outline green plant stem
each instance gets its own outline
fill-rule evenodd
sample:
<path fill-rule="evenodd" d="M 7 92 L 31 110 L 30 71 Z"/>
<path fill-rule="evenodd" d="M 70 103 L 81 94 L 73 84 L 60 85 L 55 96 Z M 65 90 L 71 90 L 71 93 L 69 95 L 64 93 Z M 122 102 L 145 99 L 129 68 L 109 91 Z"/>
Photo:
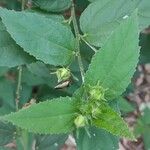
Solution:
<path fill-rule="evenodd" d="M 22 70 L 22 66 L 19 66 L 18 69 L 18 80 L 16 94 L 16 111 L 18 111 L 19 107 L 20 94 L 21 86 Z"/>
<path fill-rule="evenodd" d="M 21 85 L 22 71 L 22 66 L 19 66 L 18 69 L 18 80 L 16 92 L 16 111 L 20 110 L 19 109 L 19 105 L 20 95 Z M 22 12 L 25 8 L 25 0 L 20 1 L 23 3 L 21 3 L 22 5 L 21 6 Z"/>
<path fill-rule="evenodd" d="M 22 0 L 22 4 L 21 6 L 22 12 L 25 8 L 25 1 L 27 0 Z"/>
<path fill-rule="evenodd" d="M 76 39 L 77 52 L 76 55 L 77 53 L 78 62 L 81 74 L 82 81 L 84 84 L 84 76 L 85 74 L 83 65 L 81 56 L 80 51 L 80 35 L 78 27 L 75 13 L 75 8 L 73 0 L 72 2 L 72 6 L 71 13 L 73 24 L 74 29 L 75 33 Z"/>
<path fill-rule="evenodd" d="M 86 44 L 87 45 L 96 53 L 97 51 L 97 49 L 95 48 L 90 44 L 82 37 L 81 38 Z"/>

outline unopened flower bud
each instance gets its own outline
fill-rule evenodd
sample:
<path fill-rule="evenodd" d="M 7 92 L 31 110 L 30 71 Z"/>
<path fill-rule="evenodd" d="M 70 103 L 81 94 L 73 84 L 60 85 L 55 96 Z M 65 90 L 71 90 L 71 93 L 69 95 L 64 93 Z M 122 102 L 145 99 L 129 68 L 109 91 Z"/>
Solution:
<path fill-rule="evenodd" d="M 89 98 L 92 100 L 104 100 L 105 99 L 104 96 L 106 90 L 102 87 L 98 85 L 94 86 L 89 86 L 89 90 L 88 95 L 89 93 Z"/>
<path fill-rule="evenodd" d="M 84 116 L 80 115 L 77 117 L 76 118 L 74 121 L 75 125 L 77 128 L 84 127 L 86 124 L 86 120 Z"/>
<path fill-rule="evenodd" d="M 71 73 L 69 69 L 65 68 L 61 68 L 57 70 L 56 73 L 58 80 L 58 82 L 64 81 L 70 78 L 71 77 Z"/>

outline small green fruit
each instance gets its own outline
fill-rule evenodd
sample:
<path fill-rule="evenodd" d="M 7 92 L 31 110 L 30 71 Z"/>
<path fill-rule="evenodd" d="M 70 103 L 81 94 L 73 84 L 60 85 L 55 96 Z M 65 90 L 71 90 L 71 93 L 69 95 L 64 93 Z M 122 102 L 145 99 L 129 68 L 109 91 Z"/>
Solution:
<path fill-rule="evenodd" d="M 80 115 L 77 117 L 76 118 L 74 121 L 74 123 L 77 128 L 84 127 L 86 124 L 86 118 L 84 116 Z"/>

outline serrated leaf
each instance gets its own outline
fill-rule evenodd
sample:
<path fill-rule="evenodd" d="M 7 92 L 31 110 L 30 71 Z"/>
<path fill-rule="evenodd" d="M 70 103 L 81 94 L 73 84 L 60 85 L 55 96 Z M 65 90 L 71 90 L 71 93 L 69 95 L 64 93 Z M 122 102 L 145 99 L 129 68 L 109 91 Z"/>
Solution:
<path fill-rule="evenodd" d="M 92 44 L 99 47 L 103 45 L 107 40 L 115 29 L 119 26 L 120 22 L 124 20 L 123 17 L 130 14 L 128 13 L 134 10 L 135 1 L 127 0 L 128 1 L 120 0 L 97 0 L 89 5 L 86 10 L 82 13 L 80 20 L 80 23 L 82 31 L 86 34 L 87 34 L 86 40 L 90 42 Z M 92 25 L 91 23 L 92 21 Z"/>
<path fill-rule="evenodd" d="M 15 40 L 20 46 L 24 48 L 24 50 L 34 56 L 38 59 L 48 64 L 56 65 L 60 65 L 62 66 L 70 63 L 73 57 L 74 53 L 74 46 L 75 46 L 74 42 L 74 37 L 70 29 L 57 21 L 57 22 L 49 18 L 44 17 L 44 16 L 33 13 L 21 12 L 17 12 L 4 9 L 0 9 L 0 15 L 2 18 L 2 20 L 6 27 L 8 31 Z M 34 24 L 34 29 L 33 27 Z"/>
<path fill-rule="evenodd" d="M 119 147 L 119 141 L 117 137 L 112 135 L 109 133 L 101 129 L 95 128 L 96 127 L 92 127 L 88 129 L 90 136 L 89 138 L 89 136 L 85 130 L 86 129 L 79 129 L 78 134 L 79 134 L 77 138 L 76 136 L 77 145 L 77 149 L 80 150 L 117 150 Z"/>
<path fill-rule="evenodd" d="M 52 12 L 59 12 L 63 11 L 67 9 L 71 6 L 71 0 L 33 0 L 34 4 L 44 10 Z"/>
<path fill-rule="evenodd" d="M 126 13 L 129 13 L 129 10 L 133 10 L 137 8 L 138 8 L 138 16 L 140 21 L 139 22 L 139 26 L 140 30 L 142 30 L 150 25 L 150 5 L 149 0 L 126 0 L 123 6 L 120 6 L 124 8 L 124 11 L 126 11 Z M 98 0 L 90 0 L 88 1 L 93 2 L 98 1 Z M 118 4 L 122 1 L 118 0 L 117 0 Z M 116 0 L 111 0 L 113 1 L 109 1 L 112 3 Z M 125 5 L 127 5 L 127 9 L 126 7 Z M 100 1 L 102 2 L 102 0 L 99 0 Z M 113 4 L 112 7 L 113 9 Z M 118 16 L 118 11 L 117 14 Z M 105 9 L 107 9 L 106 7 Z M 120 11 L 119 12 L 120 14 Z"/>
<path fill-rule="evenodd" d="M 1 21 L 0 19 L 0 55 L 1 53 L 0 58 L 0 66 L 13 67 L 24 64 L 27 64 L 33 62 L 35 59 L 27 54 L 28 53 L 24 52 L 22 48 L 18 46 L 15 42 L 10 36 L 8 32 L 7 32 L 5 27 Z"/>
<path fill-rule="evenodd" d="M 149 0 L 125 0 L 127 1 L 121 0 L 97 0 L 90 4 L 85 10 L 81 16 L 80 21 L 81 28 L 84 33 L 87 34 L 86 40 L 92 44 L 99 47 L 103 45 L 107 40 L 110 36 L 124 19 L 131 15 L 133 11 L 137 8 L 138 8 L 139 25 L 140 30 L 142 30 L 149 25 L 150 25 L 150 10 L 149 12 L 150 8 Z"/>
<path fill-rule="evenodd" d="M 4 116 L 1 117 L 1 119 L 12 123 L 15 125 L 27 130 L 31 132 L 43 134 L 51 134 L 66 133 L 72 131 L 74 128 L 74 119 L 76 116 L 77 109 L 76 105 L 76 101 L 68 97 L 62 97 L 48 101 L 42 102 L 38 104 L 34 104 L 28 108 L 24 109 L 21 110 L 15 113 L 12 113 L 8 115 Z"/>
<path fill-rule="evenodd" d="M 67 139 L 68 135 L 64 134 L 60 134 L 62 135 L 37 135 L 35 139 L 36 139 L 36 142 L 35 149 L 41 150 L 45 149 L 43 150 L 57 150 L 61 148 L 62 144 L 64 144 Z"/>
<path fill-rule="evenodd" d="M 99 111 L 100 113 L 98 117 L 96 118 L 98 119 L 93 120 L 93 125 L 94 125 L 99 128 L 105 129 L 107 131 L 115 135 L 123 137 L 134 140 L 134 138 L 133 134 L 129 129 L 126 123 L 125 122 L 117 112 L 115 112 L 111 107 L 110 108 L 107 104 L 103 103 L 99 106 Z"/>
<path fill-rule="evenodd" d="M 56 14 L 51 14 L 47 12 L 40 10 L 42 9 L 35 8 L 31 8 L 33 9 L 26 9 L 25 11 L 27 12 L 36 13 L 40 15 L 45 16 L 47 18 L 49 18 L 55 21 L 57 21 L 61 23 L 66 19 L 61 15 L 59 14 L 60 15 Z"/>
<path fill-rule="evenodd" d="M 13 127 L 12 124 L 8 123 L 8 124 L 1 122 L 0 123 L 0 146 L 5 145 L 13 141 L 13 139 L 15 136 L 16 129 L 14 125 Z"/>
<path fill-rule="evenodd" d="M 132 16 L 127 19 L 118 27 L 105 44 L 95 55 L 93 58 L 88 70 L 86 73 L 85 78 L 85 84 L 95 85 L 99 82 L 100 86 L 101 86 L 106 89 L 108 89 L 105 95 L 107 99 L 113 99 L 117 97 L 123 93 L 130 82 L 133 75 L 135 71 L 135 68 L 137 64 L 139 55 L 138 38 L 138 32 L 137 17 L 135 13 Z"/>

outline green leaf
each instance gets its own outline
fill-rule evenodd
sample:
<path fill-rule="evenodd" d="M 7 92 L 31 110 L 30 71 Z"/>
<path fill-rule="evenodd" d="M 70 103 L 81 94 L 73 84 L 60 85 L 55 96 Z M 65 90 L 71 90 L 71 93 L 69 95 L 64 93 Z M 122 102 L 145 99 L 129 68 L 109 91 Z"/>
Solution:
<path fill-rule="evenodd" d="M 41 77 L 34 74 L 27 69 L 25 68 L 23 68 L 23 69 L 22 73 L 23 71 L 22 76 L 22 83 L 24 83 L 28 85 L 29 86 L 35 86 L 39 85 L 46 84 L 46 80 L 43 79 L 45 78 L 41 78 Z"/>
<path fill-rule="evenodd" d="M 35 8 L 31 8 L 33 9 L 28 9 L 24 10 L 27 12 L 34 13 L 47 17 L 45 18 L 49 18 L 55 21 L 57 21 L 61 23 L 66 19 L 61 15 L 55 14 L 51 14 L 47 12 L 40 10 L 42 9 Z"/>
<path fill-rule="evenodd" d="M 0 81 L 0 115 L 8 114 L 9 113 L 13 111 L 15 111 L 15 105 L 14 92 L 14 88 L 12 82 L 3 78 L 1 78 Z"/>
<path fill-rule="evenodd" d="M 138 7 L 139 12 L 138 10 L 139 23 L 139 27 L 141 31 L 142 30 L 150 25 L 150 5 L 149 0 L 138 0 L 136 1 L 140 1 Z"/>
<path fill-rule="evenodd" d="M 130 103 L 124 98 L 120 97 L 118 101 L 119 108 L 121 112 L 126 113 L 133 112 L 135 109 L 134 105 L 133 105 Z"/>
<path fill-rule="evenodd" d="M 123 137 L 134 140 L 134 138 L 133 134 L 129 129 L 127 125 L 118 113 L 113 110 L 112 108 L 107 105 L 107 104 L 104 103 L 99 106 L 99 113 L 100 113 L 98 117 L 96 118 L 98 119 L 93 120 L 93 125 L 95 125 L 97 127 L 104 129 L 109 132 L 115 135 Z"/>
<path fill-rule="evenodd" d="M 140 119 L 141 119 L 144 124 L 150 125 L 150 116 L 149 118 L 150 114 L 150 106 L 148 106 L 144 109 L 143 114 Z M 148 104 L 147 103 L 147 105 L 148 105 Z M 150 105 L 150 104 L 149 103 L 149 105 Z"/>
<path fill-rule="evenodd" d="M 97 0 L 89 5 L 82 14 L 80 19 L 80 23 L 82 31 L 86 34 L 87 34 L 86 40 L 92 44 L 99 47 L 107 41 L 107 40 L 115 29 L 119 26 L 120 22 L 124 20 L 123 17 L 129 14 L 128 11 L 130 11 L 130 14 L 133 9 L 135 4 L 135 1 L 127 0 L 128 1 L 120 0 Z M 92 21 L 92 25 L 91 23 Z"/>
<path fill-rule="evenodd" d="M 140 44 L 139 44 L 141 47 L 140 60 L 140 64 L 150 63 L 150 34 L 141 34 L 140 37 Z"/>
<path fill-rule="evenodd" d="M 1 7 L 2 6 L 3 6 L 8 9 L 19 10 L 21 10 L 21 3 L 19 1 L 15 0 L 0 0 Z"/>
<path fill-rule="evenodd" d="M 140 27 L 141 30 L 149 26 L 150 24 L 150 7 L 149 0 L 125 0 L 127 1 L 123 1 L 125 2 L 124 5 L 120 6 L 125 9 L 123 10 L 127 12 L 125 13 L 129 13 L 130 10 L 132 10 L 132 11 L 137 8 L 138 8 L 139 11 L 138 12 L 139 19 L 140 21 L 139 20 L 140 24 L 139 23 Z M 118 4 L 122 2 L 120 0 L 116 0 L 116 1 Z M 94 2 L 98 0 L 89 0 L 90 2 Z M 111 3 L 115 2 L 115 0 L 111 0 L 113 1 L 108 1 Z M 102 2 L 103 0 L 99 0 Z M 112 4 L 112 8 L 113 10 L 113 6 Z M 119 6 L 118 9 L 120 9 Z M 103 8 L 106 9 L 108 8 Z M 118 16 L 118 11 L 117 14 Z M 120 11 L 119 12 L 120 14 Z"/>
<path fill-rule="evenodd" d="M 21 130 L 21 134 L 20 132 L 21 136 L 18 136 L 15 141 L 16 141 L 16 145 L 18 150 L 32 150 L 33 148 L 34 138 L 34 134 L 30 133 L 25 130 Z"/>
<path fill-rule="evenodd" d="M 123 93 L 130 82 L 131 78 L 135 72 L 135 68 L 137 64 L 139 55 L 138 38 L 138 32 L 137 17 L 135 13 L 132 16 L 127 19 L 118 27 L 105 44 L 95 55 L 93 58 L 88 70 L 86 73 L 85 78 L 85 84 L 95 85 L 99 82 L 100 86 L 101 86 L 106 89 L 108 89 L 105 95 L 107 100 L 108 99 L 113 99 L 117 97 Z"/>
<path fill-rule="evenodd" d="M 2 76 L 10 69 L 8 67 L 0 67 L 0 76 Z"/>
<path fill-rule="evenodd" d="M 9 123 L 8 124 L 1 122 L 0 123 L 0 146 L 5 145 L 13 141 L 13 139 L 16 135 L 15 136 L 16 128 Z"/>
<path fill-rule="evenodd" d="M 20 12 L 10 11 L 5 9 L 1 9 L 0 14 L 2 18 L 3 23 L 4 23 L 8 31 L 16 42 L 22 47 L 24 48 L 24 50 L 34 56 L 38 59 L 48 64 L 56 65 L 60 65 L 62 66 L 70 63 L 72 60 L 74 54 L 74 50 L 75 42 L 74 37 L 71 31 L 67 26 L 63 25 L 57 21 L 55 23 L 55 21 L 51 19 L 35 13 Z M 34 24 L 34 29 L 33 27 Z"/>
<path fill-rule="evenodd" d="M 10 36 L 2 22 L 0 20 L 0 36 L 1 34 L 0 39 L 0 66 L 14 67 L 19 65 L 26 64 L 30 63 L 34 61 L 34 58 L 30 56 L 25 52 L 24 52 L 22 48 L 18 46 L 15 42 Z"/>
<path fill-rule="evenodd" d="M 72 95 L 70 94 L 69 96 L 68 91 L 60 90 L 52 88 L 48 87 L 50 86 L 43 85 L 39 87 L 41 88 L 40 89 L 37 94 L 37 98 L 39 101 L 43 101 L 47 99 L 57 98 L 61 96 L 63 97 L 70 96 Z"/>
<path fill-rule="evenodd" d="M 64 144 L 67 139 L 68 136 L 64 134 L 60 134 L 62 135 L 40 135 L 36 136 L 36 142 L 35 149 L 42 150 L 57 150 L 61 148 L 62 144 Z"/>
<path fill-rule="evenodd" d="M 39 62 L 32 63 L 28 65 L 27 66 L 28 70 L 32 73 L 38 76 L 43 77 L 50 77 L 50 71 L 44 63 L 37 61 Z"/>
<path fill-rule="evenodd" d="M 119 142 L 118 138 L 105 131 L 104 130 L 93 127 L 89 128 L 89 130 L 90 138 L 89 136 L 85 130 L 86 129 L 79 129 L 78 134 L 79 134 L 77 138 L 76 136 L 77 148 L 79 150 L 115 150 L 119 148 Z"/>
<path fill-rule="evenodd" d="M 33 0 L 34 4 L 44 10 L 52 12 L 59 12 L 63 11 L 67 9 L 71 6 L 71 0 Z"/>
<path fill-rule="evenodd" d="M 15 125 L 27 130 L 31 132 L 43 134 L 51 134 L 66 133 L 72 131 L 74 128 L 74 119 L 76 116 L 77 109 L 76 105 L 76 101 L 68 97 L 63 97 L 55 99 L 48 101 L 42 102 L 38 104 L 34 104 L 28 108 L 24 109 L 21 110 L 15 113 L 12 113 L 8 115 L 4 116 L 1 117 L 1 119 L 12 123 Z"/>
<path fill-rule="evenodd" d="M 145 150 L 149 150 L 150 148 L 150 127 L 149 130 L 146 132 L 144 132 L 143 137 Z"/>
<path fill-rule="evenodd" d="M 8 114 L 9 113 L 14 112 L 16 108 L 15 105 L 15 101 L 16 95 L 15 95 L 17 83 L 15 82 L 13 82 L 4 78 L 1 78 L 0 81 L 0 115 Z M 20 92 L 20 96 L 19 107 L 23 108 L 22 107 L 23 105 L 30 100 L 30 97 L 32 93 L 32 87 L 22 83 L 22 88 Z"/>
<path fill-rule="evenodd" d="M 55 75 L 51 75 L 50 73 L 48 74 L 42 74 L 42 71 L 44 71 L 44 68 L 42 69 L 39 68 L 39 71 L 38 69 L 39 65 L 31 64 L 31 66 L 29 65 L 28 67 L 30 68 L 23 68 L 22 79 L 22 83 L 26 83 L 29 86 L 35 86 L 39 85 L 46 84 L 49 86 L 54 88 L 55 87 L 57 83 L 57 79 Z M 40 72 L 41 69 L 41 73 L 39 74 L 36 73 Z M 33 69 L 31 72 L 31 68 Z"/>
<path fill-rule="evenodd" d="M 20 92 L 20 97 L 19 106 L 22 108 L 23 105 L 31 100 L 32 92 L 33 88 L 32 90 L 32 87 L 22 83 L 22 88 Z M 15 89 L 16 91 L 16 86 Z"/>
<path fill-rule="evenodd" d="M 99 47 L 103 45 L 111 35 L 124 19 L 131 15 L 136 8 L 138 8 L 139 25 L 140 30 L 142 30 L 150 25 L 150 9 L 149 0 L 125 0 L 127 1 L 121 0 L 96 0 L 98 1 L 91 0 L 94 1 L 94 2 L 89 5 L 82 14 L 80 20 L 81 30 L 88 36 L 84 38 L 92 44 Z"/>

